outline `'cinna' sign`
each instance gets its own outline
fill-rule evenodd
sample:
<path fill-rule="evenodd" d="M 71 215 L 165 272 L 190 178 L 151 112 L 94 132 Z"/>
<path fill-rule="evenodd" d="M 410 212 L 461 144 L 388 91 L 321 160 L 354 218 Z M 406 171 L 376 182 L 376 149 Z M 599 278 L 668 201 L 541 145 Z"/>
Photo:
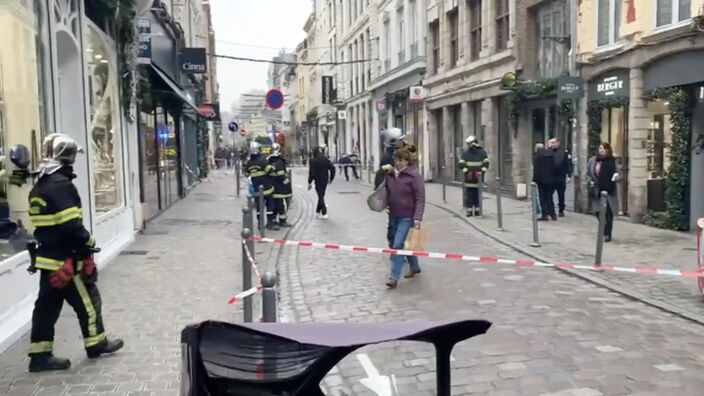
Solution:
<path fill-rule="evenodd" d="M 207 60 L 205 48 L 185 48 L 181 49 L 180 62 L 182 72 L 187 73 L 202 74 L 207 73 Z"/>

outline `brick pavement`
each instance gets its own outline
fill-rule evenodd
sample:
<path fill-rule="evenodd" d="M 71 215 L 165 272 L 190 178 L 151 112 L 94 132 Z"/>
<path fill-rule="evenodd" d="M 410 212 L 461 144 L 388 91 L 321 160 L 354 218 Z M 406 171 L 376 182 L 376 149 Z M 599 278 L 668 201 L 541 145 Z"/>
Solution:
<path fill-rule="evenodd" d="M 502 198 L 504 232 L 497 231 L 496 202 L 494 195 L 484 194 L 485 217 L 481 218 L 464 218 L 464 220 L 483 233 L 516 249 L 522 254 L 544 261 L 592 265 L 596 248 L 597 221 L 595 216 L 569 212 L 556 222 L 539 222 L 540 248 L 528 246 L 532 240 L 532 230 L 530 202 Z M 604 245 L 603 264 L 620 266 L 693 270 L 697 268 L 696 236 L 692 233 L 677 232 L 658 229 L 620 219 L 615 221 L 613 241 Z M 603 273 L 568 270 L 567 271 L 609 288 L 658 307 L 704 324 L 704 300 L 698 290 L 696 279 L 621 273 Z M 461 215 L 461 189 L 453 186 L 447 186 L 447 204 L 442 201 L 442 186 L 438 184 L 426 184 L 429 202 Z"/>
<path fill-rule="evenodd" d="M 699 395 L 704 382 L 698 374 L 704 365 L 704 341 L 700 340 L 701 326 L 556 270 L 421 259 L 422 275 L 416 279 L 402 281 L 397 290 L 388 291 L 383 284 L 388 273 L 388 259 L 383 256 L 286 246 L 281 248 L 278 266 L 281 276 L 281 293 L 284 316 L 297 321 L 376 321 L 460 318 L 479 318 L 494 321 L 490 334 L 459 344 L 454 353 L 453 374 L 453 394 L 508 395 Z M 327 221 L 312 220 L 313 193 L 305 194 L 306 200 L 299 199 L 303 207 L 301 225 L 292 232 L 291 239 L 373 246 L 385 245 L 385 216 L 370 212 L 363 201 L 370 189 L 355 182 L 338 181 L 333 184 L 328 195 L 331 219 Z M 429 346 L 400 344 L 364 348 L 383 376 L 393 374 L 400 395 L 432 395 L 435 381 L 433 355 Z M 479 251 L 488 256 L 513 257 L 516 250 L 493 240 L 437 207 L 428 206 L 424 224 L 430 232 L 429 250 L 468 253 Z M 366 375 L 354 353 L 326 377 L 325 385 L 330 394 L 374 395 L 359 382 Z"/>
<path fill-rule="evenodd" d="M 233 175 L 218 170 L 209 182 L 201 184 L 185 198 L 148 225 L 148 230 L 125 252 L 100 273 L 99 287 L 103 298 L 104 321 L 109 335 L 122 337 L 127 345 L 118 354 L 95 360 L 88 360 L 83 350 L 75 314 L 66 303 L 58 323 L 55 345 L 57 355 L 71 358 L 73 365 L 67 372 L 31 374 L 27 372 L 28 335 L 22 338 L 0 357 L 0 393 L 14 396 L 35 395 L 71 395 L 80 394 L 121 396 L 130 395 L 176 395 L 180 386 L 180 331 L 185 325 L 209 319 L 232 321 L 242 321 L 241 305 L 228 305 L 227 300 L 242 288 L 239 241 L 241 226 L 241 199 L 234 199 Z M 269 250 L 259 246 L 260 256 Z"/>

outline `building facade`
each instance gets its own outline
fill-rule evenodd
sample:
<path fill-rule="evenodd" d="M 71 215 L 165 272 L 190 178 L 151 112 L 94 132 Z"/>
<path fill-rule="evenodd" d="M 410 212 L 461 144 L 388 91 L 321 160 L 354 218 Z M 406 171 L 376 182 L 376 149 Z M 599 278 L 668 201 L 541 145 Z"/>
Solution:
<path fill-rule="evenodd" d="M 521 143 L 510 124 L 510 104 L 508 92 L 500 89 L 501 77 L 508 72 L 514 72 L 517 68 L 516 18 L 516 0 L 455 0 L 451 1 L 430 1 L 427 13 L 427 76 L 425 80 L 426 94 L 425 104 L 428 114 L 427 124 L 429 132 L 429 165 L 427 177 L 459 181 L 461 174 L 458 163 L 466 137 L 470 135 L 476 136 L 489 155 L 491 163 L 487 176 L 489 181 L 500 175 L 501 185 L 512 193 L 519 182 L 525 183 L 530 169 L 530 158 L 519 157 Z"/>
<path fill-rule="evenodd" d="M 648 213 L 666 212 L 676 228 L 693 228 L 697 218 L 704 216 L 704 76 L 701 69 L 704 64 L 704 1 L 676 1 L 672 0 L 630 1 L 600 0 L 580 3 L 578 27 L 579 42 L 578 55 L 585 86 L 586 104 L 580 111 L 581 128 L 579 164 L 583 176 L 588 158 L 593 155 L 600 141 L 610 142 L 617 160 L 623 170 L 624 178 L 619 184 L 620 213 L 639 221 Z"/>

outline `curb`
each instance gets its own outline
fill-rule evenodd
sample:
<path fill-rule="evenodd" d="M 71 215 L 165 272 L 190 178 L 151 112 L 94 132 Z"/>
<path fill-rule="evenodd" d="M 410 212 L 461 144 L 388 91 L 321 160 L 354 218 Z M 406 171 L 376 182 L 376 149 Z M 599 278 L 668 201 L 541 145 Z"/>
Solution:
<path fill-rule="evenodd" d="M 614 284 L 610 282 L 581 271 L 574 270 L 566 268 L 555 268 L 555 269 L 574 277 L 582 279 L 599 286 L 620 294 L 631 299 L 645 304 L 698 324 L 704 325 L 704 316 L 694 315 L 687 312 L 671 304 L 651 298 L 635 291 Z M 539 261 L 548 262 L 554 261 L 547 257 L 527 250 L 519 245 L 501 238 L 494 232 L 488 230 L 484 227 L 472 223 L 459 213 L 442 205 L 431 202 L 427 202 L 432 206 L 457 216 L 461 220 L 469 225 L 477 231 L 493 240 L 518 252 Z"/>

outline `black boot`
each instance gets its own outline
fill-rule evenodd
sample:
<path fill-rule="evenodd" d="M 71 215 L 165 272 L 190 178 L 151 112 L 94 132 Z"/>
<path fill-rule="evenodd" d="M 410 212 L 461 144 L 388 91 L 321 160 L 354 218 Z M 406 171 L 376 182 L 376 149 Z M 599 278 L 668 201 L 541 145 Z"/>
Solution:
<path fill-rule="evenodd" d="M 268 222 L 266 229 L 276 231 L 280 230 L 279 226 L 275 223 L 272 221 Z"/>
<path fill-rule="evenodd" d="M 104 354 L 108 354 L 116 352 L 124 346 L 123 340 L 119 339 L 113 340 L 108 340 L 91 348 L 87 350 L 88 357 L 92 359 L 97 358 Z"/>
<path fill-rule="evenodd" d="M 59 370 L 66 370 L 70 368 L 71 364 L 70 360 L 62 358 L 57 358 L 50 354 L 46 355 L 42 354 L 43 355 L 36 355 L 32 356 L 29 365 L 29 372 L 37 372 Z"/>
<path fill-rule="evenodd" d="M 287 220 L 280 220 L 278 224 L 279 228 L 280 227 L 288 228 L 293 226 L 285 221 Z"/>

